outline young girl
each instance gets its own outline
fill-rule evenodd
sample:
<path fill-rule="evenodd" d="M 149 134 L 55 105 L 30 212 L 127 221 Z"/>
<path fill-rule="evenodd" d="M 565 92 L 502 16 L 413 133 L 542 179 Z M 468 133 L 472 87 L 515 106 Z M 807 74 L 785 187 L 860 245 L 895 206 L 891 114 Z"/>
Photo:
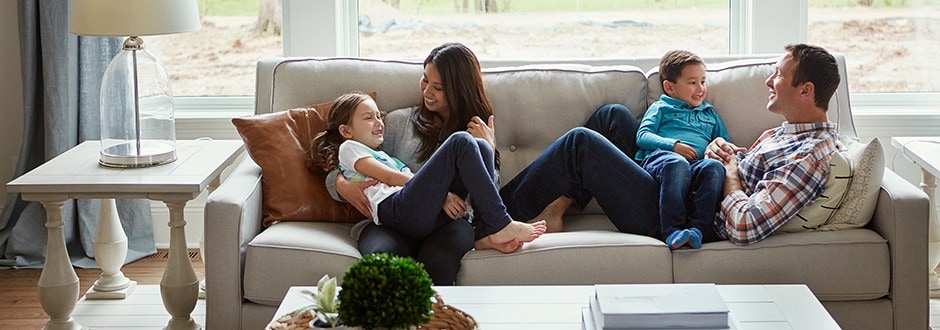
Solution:
<path fill-rule="evenodd" d="M 411 239 L 422 239 L 450 221 L 460 221 L 467 209 L 461 197 L 449 192 L 454 179 L 462 180 L 475 202 L 474 239 L 485 244 L 477 244 L 477 248 L 492 248 L 508 253 L 516 251 L 523 243 L 533 241 L 546 231 L 544 221 L 529 224 L 512 220 L 506 211 L 493 180 L 495 166 L 493 152 L 487 141 L 479 141 L 466 132 L 457 132 L 448 137 L 430 157 L 419 172 L 413 175 L 408 167 L 378 149 L 384 141 L 384 123 L 374 101 L 367 95 L 356 92 L 340 96 L 331 108 L 327 128 L 314 139 L 315 162 L 326 171 L 339 168 L 345 178 L 352 181 L 376 180 L 380 183 L 369 187 L 364 191 L 369 200 L 374 223 L 393 228 Z"/>

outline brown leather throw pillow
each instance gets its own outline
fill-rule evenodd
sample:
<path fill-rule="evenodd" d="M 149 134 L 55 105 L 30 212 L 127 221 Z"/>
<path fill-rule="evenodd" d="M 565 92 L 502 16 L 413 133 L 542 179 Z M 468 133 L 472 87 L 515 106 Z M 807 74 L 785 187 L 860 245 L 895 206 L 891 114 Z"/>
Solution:
<path fill-rule="evenodd" d="M 276 221 L 303 221 L 354 222 L 365 219 L 355 208 L 345 203 L 338 202 L 332 199 L 324 184 L 326 173 L 316 170 L 310 170 L 306 167 L 307 151 L 314 136 L 326 128 L 326 118 L 332 102 L 301 108 L 274 113 L 257 115 L 231 119 L 233 123 L 245 143 L 249 155 L 262 169 L 262 198 L 265 227 Z M 316 109 L 325 109 L 321 113 Z M 374 98 L 375 92 L 369 94 Z"/>

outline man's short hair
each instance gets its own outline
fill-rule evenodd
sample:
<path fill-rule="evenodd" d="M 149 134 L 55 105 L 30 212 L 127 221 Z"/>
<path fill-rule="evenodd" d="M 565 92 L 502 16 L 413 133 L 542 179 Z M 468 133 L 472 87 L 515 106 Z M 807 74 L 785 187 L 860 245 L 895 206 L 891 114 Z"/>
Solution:
<path fill-rule="evenodd" d="M 786 49 L 792 57 L 795 64 L 795 74 L 793 78 L 793 87 L 806 82 L 812 82 L 815 87 L 815 105 L 824 110 L 828 110 L 828 105 L 831 98 L 834 94 L 840 82 L 840 77 L 838 65 L 834 57 L 827 51 L 821 47 L 805 44 L 791 44 L 786 46 Z"/>
<path fill-rule="evenodd" d="M 660 84 L 667 80 L 674 83 L 679 79 L 685 66 L 692 64 L 704 64 L 704 61 L 700 57 L 693 53 L 685 50 L 672 50 L 663 55 L 659 64 Z"/>

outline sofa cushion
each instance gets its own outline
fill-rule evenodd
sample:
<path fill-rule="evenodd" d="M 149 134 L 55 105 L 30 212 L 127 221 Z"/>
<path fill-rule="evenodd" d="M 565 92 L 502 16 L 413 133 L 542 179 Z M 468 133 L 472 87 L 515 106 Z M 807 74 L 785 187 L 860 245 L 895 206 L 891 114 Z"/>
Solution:
<path fill-rule="evenodd" d="M 546 147 L 571 128 L 582 126 L 598 107 L 610 103 L 622 104 L 632 111 L 645 111 L 646 81 L 643 71 L 633 66 L 607 66 L 567 65 L 559 64 L 484 69 L 484 79 L 487 95 L 493 108 L 496 130 L 496 142 L 501 158 L 501 175 L 503 183 L 508 182 L 537 157 Z"/>
<path fill-rule="evenodd" d="M 365 218 L 356 209 L 346 204 L 334 201 L 325 188 L 325 174 L 318 170 L 307 169 L 307 160 L 311 157 L 308 152 L 313 137 L 326 128 L 326 122 L 312 106 L 304 109 L 294 109 L 268 114 L 264 114 L 231 119 L 233 123 L 245 143 L 249 156 L 262 168 L 262 203 L 264 215 L 264 224 L 269 225 L 277 221 L 333 221 L 354 222 Z"/>
<path fill-rule="evenodd" d="M 361 257 L 356 243 L 350 236 L 351 224 L 341 223 L 309 222 L 281 222 L 271 226 L 252 239 L 248 244 L 244 269 L 244 298 L 257 303 L 276 307 L 284 297 L 289 287 L 297 285 L 316 285 L 318 280 L 324 275 L 334 276 L 341 281 L 346 269 Z"/>
<path fill-rule="evenodd" d="M 566 232 L 549 233 L 530 243 L 526 243 L 520 250 L 510 254 L 503 254 L 494 250 L 470 251 L 463 258 L 457 280 L 458 285 L 555 285 L 629 283 L 672 283 L 672 267 L 669 249 L 662 241 L 649 237 L 617 232 L 606 216 L 592 215 L 566 216 Z"/>
<path fill-rule="evenodd" d="M 847 191 L 844 202 L 831 218 L 818 230 L 834 230 L 864 227 L 872 218 L 877 201 L 878 194 L 884 174 L 885 162 L 883 150 L 878 137 L 866 144 L 853 141 L 846 143 L 852 164 L 853 176 L 852 182 Z"/>
<path fill-rule="evenodd" d="M 843 231 L 791 233 L 779 233 L 755 244 L 744 246 L 737 246 L 727 241 L 708 243 L 699 250 L 673 250 L 675 283 L 700 282 L 712 282 L 720 284 L 806 284 L 821 301 L 856 300 L 868 300 L 883 297 L 889 293 L 891 274 L 891 262 L 886 240 L 873 231 L 866 229 L 852 229 Z"/>

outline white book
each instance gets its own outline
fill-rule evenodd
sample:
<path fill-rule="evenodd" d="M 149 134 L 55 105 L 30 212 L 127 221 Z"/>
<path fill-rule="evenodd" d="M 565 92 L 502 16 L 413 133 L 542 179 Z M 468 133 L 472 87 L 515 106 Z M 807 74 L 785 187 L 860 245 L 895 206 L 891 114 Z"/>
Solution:
<path fill-rule="evenodd" d="M 591 313 L 594 317 L 595 326 L 599 329 L 631 329 L 642 328 L 653 329 L 674 328 L 685 329 L 692 328 L 715 329 L 725 329 L 729 327 L 728 308 L 718 292 L 714 284 L 628 284 L 624 285 L 595 285 L 595 294 L 590 303 Z"/>

